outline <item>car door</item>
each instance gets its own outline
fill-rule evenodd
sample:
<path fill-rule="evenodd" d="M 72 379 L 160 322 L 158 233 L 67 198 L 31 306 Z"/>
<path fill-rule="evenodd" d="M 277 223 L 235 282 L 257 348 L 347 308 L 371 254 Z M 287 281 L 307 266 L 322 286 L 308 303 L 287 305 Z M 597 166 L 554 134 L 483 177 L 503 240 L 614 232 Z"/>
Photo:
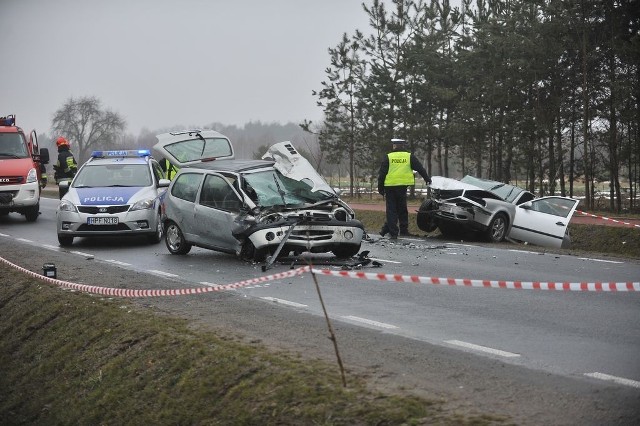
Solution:
<path fill-rule="evenodd" d="M 517 207 L 513 225 L 510 232 L 509 237 L 518 240 L 541 246 L 555 248 L 559 248 L 563 247 L 563 242 L 567 228 L 579 201 L 565 197 L 551 196 L 532 200 L 522 204 Z"/>
<path fill-rule="evenodd" d="M 194 224 L 193 225 L 197 240 L 202 246 L 230 252 L 235 252 L 239 247 L 238 241 L 233 237 L 232 232 L 235 227 L 235 220 L 239 214 L 241 203 L 239 196 L 224 177 L 218 174 L 207 174 L 204 180 L 198 201 L 195 206 Z"/>
<path fill-rule="evenodd" d="M 194 173 L 186 172 L 177 176 L 177 177 L 170 189 L 170 197 L 164 205 L 165 210 L 164 213 L 168 219 L 176 222 L 182 231 L 186 239 L 191 243 L 195 242 L 196 237 L 195 220 L 195 207 L 199 189 L 202 178 L 202 173 Z"/>

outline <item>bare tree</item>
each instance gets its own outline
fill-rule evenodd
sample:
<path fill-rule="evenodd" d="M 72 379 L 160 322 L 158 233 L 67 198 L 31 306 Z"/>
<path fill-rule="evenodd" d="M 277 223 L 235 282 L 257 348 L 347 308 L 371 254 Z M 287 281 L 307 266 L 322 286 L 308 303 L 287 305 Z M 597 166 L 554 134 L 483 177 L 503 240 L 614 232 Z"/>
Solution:
<path fill-rule="evenodd" d="M 89 156 L 90 150 L 97 148 L 102 149 L 117 145 L 126 126 L 126 122 L 119 114 L 109 110 L 102 109 L 100 100 L 95 97 L 82 97 L 77 99 L 69 98 L 62 107 L 55 112 L 52 122 L 52 131 L 58 135 L 64 136 L 71 142 L 79 163 L 83 163 Z"/>

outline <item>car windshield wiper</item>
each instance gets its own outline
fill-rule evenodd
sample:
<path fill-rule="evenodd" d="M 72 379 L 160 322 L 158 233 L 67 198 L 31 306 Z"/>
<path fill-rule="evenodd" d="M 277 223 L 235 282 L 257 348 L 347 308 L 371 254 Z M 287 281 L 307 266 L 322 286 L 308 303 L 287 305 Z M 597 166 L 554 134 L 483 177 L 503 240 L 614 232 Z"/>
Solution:
<path fill-rule="evenodd" d="M 4 153 L 0 152 L 0 156 L 16 158 L 21 158 L 17 155 L 12 153 Z"/>
<path fill-rule="evenodd" d="M 206 140 L 199 132 L 195 134 L 197 135 L 196 136 L 203 141 L 203 146 L 200 157 L 201 157 L 205 154 L 204 153 L 206 146 Z"/>
<path fill-rule="evenodd" d="M 284 191 L 281 188 L 276 175 L 274 174 L 273 173 L 273 178 L 277 188 L 277 190 L 282 200 L 283 204 L 283 206 L 287 206 L 284 195 L 285 195 Z"/>

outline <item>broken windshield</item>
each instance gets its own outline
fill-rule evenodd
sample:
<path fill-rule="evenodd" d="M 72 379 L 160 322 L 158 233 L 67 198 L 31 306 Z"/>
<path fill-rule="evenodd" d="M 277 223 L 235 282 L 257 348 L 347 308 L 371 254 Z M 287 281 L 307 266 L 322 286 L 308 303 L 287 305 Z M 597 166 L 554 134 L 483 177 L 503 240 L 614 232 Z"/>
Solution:
<path fill-rule="evenodd" d="M 258 199 L 257 205 L 264 207 L 268 207 L 279 205 L 294 206 L 314 203 L 335 198 L 335 196 L 322 191 L 312 191 L 312 187 L 304 181 L 299 181 L 286 177 L 276 170 L 270 170 L 244 174 L 244 185 L 250 188 L 245 188 L 245 192 L 250 193 L 252 188 Z"/>

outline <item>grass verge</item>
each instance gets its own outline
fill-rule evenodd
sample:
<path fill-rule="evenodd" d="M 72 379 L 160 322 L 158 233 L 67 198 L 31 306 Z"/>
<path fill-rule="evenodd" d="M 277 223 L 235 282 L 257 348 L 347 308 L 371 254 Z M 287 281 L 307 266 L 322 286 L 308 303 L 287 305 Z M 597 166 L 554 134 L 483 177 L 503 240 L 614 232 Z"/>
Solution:
<path fill-rule="evenodd" d="M 503 422 L 495 417 L 468 418 L 444 413 L 439 403 L 405 395 L 387 395 L 368 389 L 362 378 L 348 377 L 348 387 L 344 389 L 337 367 L 321 361 L 304 360 L 286 353 L 274 353 L 257 344 L 251 345 L 210 333 L 191 329 L 185 320 L 158 315 L 124 300 L 115 300 L 58 289 L 1 264 L 3 284 L 0 288 L 0 423 L 4 425 L 46 424 L 107 425 L 136 424 L 203 424 L 354 425 L 483 424 Z"/>

